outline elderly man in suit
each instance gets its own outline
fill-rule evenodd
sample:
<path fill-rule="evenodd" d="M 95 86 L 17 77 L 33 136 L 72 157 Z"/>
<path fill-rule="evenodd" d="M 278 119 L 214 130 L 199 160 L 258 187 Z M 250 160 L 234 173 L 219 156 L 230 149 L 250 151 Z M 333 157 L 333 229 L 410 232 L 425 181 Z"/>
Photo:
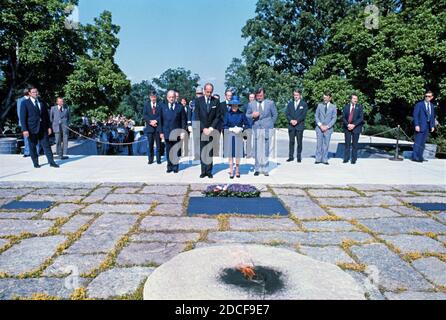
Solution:
<path fill-rule="evenodd" d="M 173 172 L 178 174 L 179 168 L 179 162 L 181 155 L 181 142 L 185 137 L 187 125 L 187 118 L 185 110 L 183 106 L 175 101 L 175 91 L 171 90 L 167 92 L 167 103 L 161 106 L 161 114 L 160 121 L 161 119 L 160 138 L 165 141 L 166 149 L 167 169 L 167 173 Z"/>
<path fill-rule="evenodd" d="M 146 124 L 144 132 L 147 137 L 148 149 L 147 153 L 148 157 L 148 165 L 152 164 L 154 160 L 154 144 L 156 147 L 156 160 L 159 165 L 161 162 L 161 140 L 160 136 L 161 112 L 161 107 L 162 103 L 158 103 L 157 92 L 151 90 L 149 98 L 151 100 L 145 103 L 143 109 L 143 117 Z"/>
<path fill-rule="evenodd" d="M 55 134 L 56 142 L 56 152 L 60 159 L 68 159 L 67 152 L 68 154 L 68 128 L 70 120 L 70 113 L 68 107 L 64 103 L 64 99 L 59 96 L 56 100 L 56 106 L 53 106 L 50 111 L 50 121 L 52 124 L 52 129 Z M 62 140 L 63 142 L 63 148 L 62 145 Z"/>
<path fill-rule="evenodd" d="M 286 162 L 290 162 L 294 160 L 294 152 L 295 142 L 297 138 L 297 162 L 301 162 L 302 159 L 301 154 L 302 152 L 303 134 L 305 127 L 305 121 L 308 109 L 308 105 L 302 98 L 302 94 L 300 90 L 295 90 L 293 94 L 294 100 L 289 103 L 286 109 L 286 115 L 288 122 L 289 144 L 289 158 Z"/>
<path fill-rule="evenodd" d="M 316 110 L 315 117 L 316 124 L 317 146 L 316 150 L 315 163 L 318 164 L 322 163 L 328 165 L 328 153 L 331 136 L 333 132 L 333 127 L 336 122 L 337 118 L 337 109 L 335 104 L 331 103 L 332 96 L 330 92 L 326 92 L 323 96 L 323 102 L 319 103 Z"/>
<path fill-rule="evenodd" d="M 278 117 L 278 113 L 275 104 L 272 100 L 265 99 L 265 91 L 262 87 L 256 90 L 256 101 L 250 102 L 247 109 L 246 115 L 248 119 L 251 119 L 252 123 L 255 163 L 255 171 L 254 175 L 257 176 L 262 173 L 266 176 L 270 175 L 268 171 L 270 149 L 273 145 L 272 140 L 274 133 L 274 125 Z"/>
<path fill-rule="evenodd" d="M 37 88 L 31 88 L 30 93 L 30 98 L 24 101 L 21 107 L 21 126 L 24 138 L 29 138 L 30 154 L 35 168 L 40 168 L 37 151 L 37 144 L 40 144 L 43 148 L 49 164 L 52 167 L 58 168 L 59 167 L 54 161 L 53 155 L 50 146 L 48 137 L 52 132 L 48 111 L 46 104 L 38 100 L 38 92 Z"/>
<path fill-rule="evenodd" d="M 419 162 L 428 161 L 424 159 L 423 155 L 425 147 L 425 144 L 429 136 L 429 133 L 434 132 L 436 123 L 435 122 L 435 108 L 433 103 L 431 102 L 434 96 L 432 91 L 427 91 L 425 94 L 425 99 L 417 103 L 414 108 L 413 115 L 413 120 L 415 127 L 415 139 L 413 147 L 413 152 L 412 161 Z"/>
<path fill-rule="evenodd" d="M 207 83 L 204 87 L 204 95 L 195 100 L 194 120 L 199 124 L 200 153 L 201 171 L 200 178 L 208 177 L 212 179 L 213 159 L 215 147 L 219 145 L 216 140 L 220 138 L 220 134 L 217 129 L 222 121 L 222 116 L 223 116 L 219 100 L 215 99 L 212 95 L 214 87 L 211 83 Z"/>
<path fill-rule="evenodd" d="M 344 106 L 342 117 L 345 139 L 345 145 L 344 158 L 343 163 L 348 163 L 350 159 L 350 148 L 352 149 L 351 154 L 351 163 L 355 164 L 357 160 L 358 147 L 358 143 L 364 122 L 364 116 L 363 107 L 358 104 L 358 97 L 355 93 L 350 96 L 350 103 Z"/>

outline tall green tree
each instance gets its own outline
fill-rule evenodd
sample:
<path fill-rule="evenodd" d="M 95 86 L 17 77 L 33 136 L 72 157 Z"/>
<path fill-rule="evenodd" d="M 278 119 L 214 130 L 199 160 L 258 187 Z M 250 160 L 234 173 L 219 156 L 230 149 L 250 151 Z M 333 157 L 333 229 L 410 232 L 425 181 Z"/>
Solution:
<path fill-rule="evenodd" d="M 225 72 L 225 86 L 228 88 L 234 88 L 236 92 L 241 98 L 246 99 L 249 94 L 254 91 L 254 86 L 251 81 L 251 77 L 250 76 L 247 68 L 246 63 L 244 63 L 242 59 L 238 58 L 233 58 L 231 63 Z"/>
<path fill-rule="evenodd" d="M 120 114 L 122 114 L 129 118 L 131 118 L 136 121 L 137 124 L 142 125 L 143 123 L 143 107 L 145 102 L 149 100 L 149 93 L 155 89 L 152 83 L 146 80 L 132 85 L 131 88 L 130 93 L 124 96 L 117 111 Z"/>
<path fill-rule="evenodd" d="M 74 72 L 68 77 L 68 81 L 64 88 L 67 101 L 72 104 L 76 113 L 80 114 L 84 114 L 91 109 L 101 108 L 101 110 L 105 110 L 109 113 L 115 113 L 122 100 L 122 97 L 130 91 L 130 82 L 114 60 L 114 56 L 119 45 L 119 40 L 117 36 L 120 27 L 112 23 L 112 14 L 108 11 L 104 11 L 99 18 L 95 18 L 95 24 L 83 26 L 82 29 L 87 45 L 87 50 L 85 54 L 79 57 L 76 63 Z"/>
<path fill-rule="evenodd" d="M 323 89 L 334 91 L 336 100 L 342 103 L 351 91 L 359 92 L 360 98 L 367 106 L 369 117 L 368 122 L 393 127 L 399 124 L 407 131 L 412 130 L 411 117 L 413 105 L 423 98 L 423 94 L 426 89 L 433 90 L 438 96 L 439 105 L 444 107 L 446 90 L 446 1 L 388 1 L 381 11 L 378 28 L 367 28 L 364 22 L 368 18 L 364 11 L 364 3 L 358 4 L 352 14 L 333 26 L 330 36 L 325 45 L 324 54 L 320 56 L 315 64 L 304 77 L 304 86 L 308 91 L 310 100 L 314 102 L 318 100 Z M 439 115 L 444 119 L 444 113 Z"/>
<path fill-rule="evenodd" d="M 185 98 L 189 101 L 195 97 L 195 89 L 198 87 L 200 78 L 198 74 L 192 74 L 192 72 L 183 68 L 177 68 L 175 69 L 169 69 L 164 72 L 159 77 L 152 80 L 153 84 L 157 87 L 161 96 L 164 98 L 168 90 L 177 90 L 180 94 L 180 96 Z"/>
<path fill-rule="evenodd" d="M 23 88 L 31 84 L 37 86 L 43 99 L 50 103 L 54 100 L 55 95 L 62 92 L 63 86 L 66 82 L 67 77 L 73 70 L 77 56 L 84 52 L 85 44 L 82 36 L 75 28 L 67 28 L 67 19 L 71 12 L 69 8 L 77 4 L 78 0 L 1 0 L 0 9 L 0 71 L 4 80 L 0 83 L 0 122 L 4 122 L 6 118 L 16 118 L 15 106 L 15 99 Z"/>

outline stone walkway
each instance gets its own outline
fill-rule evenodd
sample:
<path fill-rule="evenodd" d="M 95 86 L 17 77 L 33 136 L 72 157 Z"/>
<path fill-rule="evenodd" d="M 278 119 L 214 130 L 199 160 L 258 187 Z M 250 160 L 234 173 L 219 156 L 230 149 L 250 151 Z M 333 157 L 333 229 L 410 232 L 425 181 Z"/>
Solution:
<path fill-rule="evenodd" d="M 372 185 L 325 186 L 307 185 L 257 185 L 262 191 L 262 197 L 278 196 L 290 212 L 288 217 L 243 217 L 234 215 L 187 217 L 185 211 L 189 197 L 200 196 L 206 185 L 151 185 L 140 183 L 67 184 L 51 183 L 0 182 L 0 205 L 16 200 L 31 201 L 55 201 L 50 209 L 39 211 L 0 211 L 0 299 L 47 299 L 51 298 L 72 299 L 142 299 L 142 284 L 156 267 L 183 251 L 206 246 L 233 243 L 254 243 L 284 247 L 323 261 L 335 264 L 349 273 L 365 288 L 367 299 L 446 299 L 446 212 L 422 212 L 407 204 L 414 202 L 446 203 L 446 190 L 444 185 L 412 185 L 408 186 Z"/>

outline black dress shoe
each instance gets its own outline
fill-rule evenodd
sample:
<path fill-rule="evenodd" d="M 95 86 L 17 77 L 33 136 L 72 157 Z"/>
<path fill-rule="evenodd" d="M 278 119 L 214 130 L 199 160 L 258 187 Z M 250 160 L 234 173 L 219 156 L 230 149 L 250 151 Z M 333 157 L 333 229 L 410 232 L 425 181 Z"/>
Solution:
<path fill-rule="evenodd" d="M 255 176 L 259 176 L 260 173 L 259 172 L 255 172 L 254 175 Z"/>
<path fill-rule="evenodd" d="M 213 175 L 212 174 L 208 174 L 208 178 L 212 179 L 213 177 Z"/>
<path fill-rule="evenodd" d="M 172 169 L 167 169 L 166 172 L 169 173 L 173 171 Z"/>
<path fill-rule="evenodd" d="M 23 155 L 24 158 L 30 157 L 30 155 Z"/>
<path fill-rule="evenodd" d="M 70 158 L 67 156 L 63 156 L 59 158 L 62 160 L 66 160 Z"/>
<path fill-rule="evenodd" d="M 236 177 L 239 178 L 240 178 L 240 174 L 237 174 Z"/>
<path fill-rule="evenodd" d="M 348 163 L 350 161 L 346 160 L 343 160 L 343 163 Z"/>
<path fill-rule="evenodd" d="M 178 170 L 173 170 L 174 173 L 178 173 L 180 171 Z"/>
<path fill-rule="evenodd" d="M 299 163 L 301 163 L 302 159 L 300 158 L 298 158 L 297 161 Z"/>
<path fill-rule="evenodd" d="M 294 161 L 294 158 L 290 158 L 285 161 L 290 162 Z"/>
<path fill-rule="evenodd" d="M 36 164 L 35 163 L 34 168 L 40 168 L 42 167 L 38 164 Z"/>
<path fill-rule="evenodd" d="M 56 163 L 52 163 L 51 165 L 50 163 L 50 167 L 57 168 L 61 167 L 57 164 Z"/>
<path fill-rule="evenodd" d="M 420 163 L 424 162 L 421 160 L 417 160 L 413 159 L 411 161 Z"/>
<path fill-rule="evenodd" d="M 205 174 L 201 174 L 200 177 L 201 178 L 205 178 L 207 176 Z"/>
<path fill-rule="evenodd" d="M 230 175 L 230 179 L 234 179 L 234 176 L 232 175 Z"/>
<path fill-rule="evenodd" d="M 161 161 L 157 161 L 157 164 L 161 164 L 162 162 Z"/>
<path fill-rule="evenodd" d="M 327 162 L 325 162 L 322 164 L 329 165 L 329 163 Z"/>
<path fill-rule="evenodd" d="M 422 162 L 428 162 L 428 160 L 424 159 L 423 158 Z"/>
<path fill-rule="evenodd" d="M 321 162 L 317 162 L 316 160 L 315 164 L 321 164 Z"/>
<path fill-rule="evenodd" d="M 269 176 L 269 173 L 268 172 L 264 172 L 264 176 Z"/>
<path fill-rule="evenodd" d="M 351 164 L 356 164 L 356 161 L 352 161 Z"/>
<path fill-rule="evenodd" d="M 153 159 L 152 161 L 148 161 L 149 166 L 151 164 L 153 164 Z"/>

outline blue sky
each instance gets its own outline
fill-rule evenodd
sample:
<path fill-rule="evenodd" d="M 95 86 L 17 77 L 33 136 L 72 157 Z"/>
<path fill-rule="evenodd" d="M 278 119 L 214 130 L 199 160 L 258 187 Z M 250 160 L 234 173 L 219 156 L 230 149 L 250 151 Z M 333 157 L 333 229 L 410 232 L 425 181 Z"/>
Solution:
<path fill-rule="evenodd" d="M 153 79 L 169 68 L 184 67 L 201 76 L 201 85 L 208 81 L 215 83 L 215 92 L 222 95 L 224 90 L 224 73 L 233 57 L 240 57 L 246 40 L 241 38 L 241 30 L 248 19 L 254 17 L 256 0 L 79 0 L 79 17 L 81 23 L 93 23 L 93 19 L 98 16 L 104 9 L 112 12 L 114 22 L 122 27 L 119 34 L 120 42 L 116 58 L 117 62 L 133 83 Z"/>

